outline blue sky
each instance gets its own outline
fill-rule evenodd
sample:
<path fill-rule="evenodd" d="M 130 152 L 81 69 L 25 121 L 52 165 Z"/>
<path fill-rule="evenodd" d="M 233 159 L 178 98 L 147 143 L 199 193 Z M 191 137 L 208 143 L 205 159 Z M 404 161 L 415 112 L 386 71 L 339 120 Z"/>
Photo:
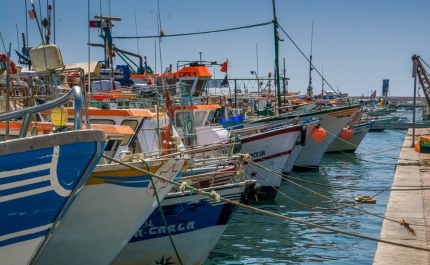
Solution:
<path fill-rule="evenodd" d="M 309 81 L 309 64 L 300 52 L 284 33 L 282 29 L 287 33 L 306 56 L 310 55 L 312 23 L 314 23 L 313 38 L 313 63 L 333 88 L 354 96 L 369 95 L 371 90 L 377 90 L 377 96 L 381 95 L 382 79 L 390 79 L 390 96 L 413 96 L 412 62 L 411 55 L 417 54 L 430 64 L 430 41 L 429 20 L 430 0 L 411 0 L 405 1 L 391 0 L 310 0 L 296 1 L 276 0 L 276 6 L 278 21 L 281 27 L 279 34 L 285 41 L 279 43 L 279 59 L 282 72 L 284 57 L 287 75 L 290 79 L 289 91 L 305 91 Z M 202 0 L 144 0 L 91 0 L 90 5 L 90 19 L 99 14 L 121 17 L 122 21 L 116 22 L 112 32 L 113 36 L 150 36 L 158 34 L 157 13 L 160 5 L 161 27 L 165 35 L 217 30 L 258 24 L 273 21 L 272 0 Z M 202 52 L 202 60 L 222 62 L 229 59 L 228 78 L 252 78 L 251 70 L 258 71 L 259 76 L 267 76 L 269 72 L 274 73 L 274 48 L 273 25 L 240 30 L 192 36 L 162 38 L 161 46 L 161 64 L 157 39 L 118 39 L 114 39 L 116 47 L 148 57 L 148 64 L 153 68 L 157 64 L 157 71 L 172 64 L 175 71 L 179 60 L 198 60 Z M 51 43 L 55 42 L 61 49 L 65 63 L 83 62 L 88 60 L 88 0 L 56 0 L 55 36 L 51 31 Z M 26 32 L 25 5 L 30 9 L 30 0 L 1 0 L 0 5 L 0 29 L 6 48 L 12 42 L 12 50 L 18 49 L 17 27 L 21 46 L 21 33 Z M 28 44 L 36 47 L 41 41 L 35 20 L 28 20 Z M 91 60 L 103 60 L 103 49 L 93 47 L 91 51 Z M 313 70 L 313 91 L 321 90 L 321 77 Z M 37 12 L 42 4 L 42 17 L 46 17 L 46 0 L 34 0 Z M 97 29 L 90 29 L 91 42 L 102 43 Z M 223 78 L 224 74 L 219 71 L 219 67 L 212 67 L 215 78 Z M 124 64 L 118 56 L 114 64 Z M 13 51 L 12 58 L 18 60 Z M 2 44 L 0 52 L 5 52 Z"/>

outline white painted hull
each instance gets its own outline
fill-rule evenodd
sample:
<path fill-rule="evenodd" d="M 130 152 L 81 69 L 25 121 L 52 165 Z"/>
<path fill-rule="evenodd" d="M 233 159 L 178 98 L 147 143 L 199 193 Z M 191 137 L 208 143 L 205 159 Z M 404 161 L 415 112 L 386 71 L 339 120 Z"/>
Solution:
<path fill-rule="evenodd" d="M 210 227 L 178 235 L 171 236 L 182 261 L 183 265 L 203 264 L 213 249 L 225 230 L 227 225 Z M 144 244 L 129 244 L 112 264 L 114 265 L 158 264 L 154 261 L 160 262 L 163 257 L 165 262 L 168 260 L 172 264 L 180 264 L 178 259 L 168 238 L 164 237 L 162 238 L 157 238 L 149 241 Z"/>
<path fill-rule="evenodd" d="M 254 165 L 250 165 L 247 172 L 247 177 L 250 179 L 255 179 L 261 186 L 261 190 L 258 196 L 259 198 L 268 199 L 273 199 L 276 195 L 276 189 L 278 189 L 282 180 L 279 176 L 266 170 L 269 169 L 277 173 L 281 173 L 282 169 L 296 142 L 299 139 L 302 125 L 296 125 L 294 126 L 284 126 L 277 129 L 249 136 L 241 137 L 242 145 L 240 152 L 248 154 L 252 157 L 253 161 L 259 164 L 261 167 Z"/>
<path fill-rule="evenodd" d="M 42 252 L 36 263 L 41 265 L 48 264 L 77 265 L 75 264 L 101 265 L 110 264 L 115 257 L 133 236 L 139 227 L 158 205 L 153 192 L 154 189 L 149 181 L 144 188 L 139 178 L 143 177 L 143 173 L 134 180 L 129 176 L 127 182 L 118 182 L 113 178 L 100 184 L 84 186 L 75 202 L 65 217 L 58 226 Z M 156 174 L 160 174 L 173 181 L 181 171 L 184 161 L 171 159 L 157 170 Z M 162 200 L 172 188 L 172 184 L 162 183 L 154 178 L 155 185 L 157 188 L 159 199 Z M 96 177 L 108 179 L 109 175 Z"/>
<path fill-rule="evenodd" d="M 318 169 L 322 158 L 324 154 L 329 146 L 340 132 L 346 125 L 349 121 L 352 113 L 348 115 L 338 115 L 332 112 L 324 113 L 314 113 L 312 117 L 319 118 L 321 127 L 326 130 L 326 136 L 324 140 L 319 142 L 315 141 L 312 137 L 309 138 L 305 145 L 300 152 L 294 162 L 293 170 L 303 170 Z"/>
<path fill-rule="evenodd" d="M 307 143 L 307 142 L 311 136 L 312 132 L 312 130 L 318 125 L 314 122 L 310 123 L 308 123 L 304 126 L 306 126 L 306 140 L 305 145 L 301 145 L 300 141 L 297 141 L 286 161 L 282 170 L 283 174 L 289 174 L 292 170 L 295 162 L 301 151 Z"/>
<path fill-rule="evenodd" d="M 348 140 L 349 141 L 344 140 L 339 136 L 332 142 L 331 146 L 327 149 L 326 153 L 347 152 L 354 152 L 360 144 L 370 129 L 373 123 L 374 122 L 368 122 L 368 123 L 356 125 L 353 129 L 353 135 L 352 139 Z"/>
<path fill-rule="evenodd" d="M 235 206 L 221 202 L 210 201 L 205 196 L 199 195 L 190 196 L 189 191 L 183 195 L 179 193 L 174 193 L 170 194 L 163 200 L 162 205 L 169 231 L 183 265 L 203 264 L 226 228 L 228 223 L 236 208 Z M 158 209 L 156 209 L 152 214 L 143 224 L 139 229 L 133 238 L 121 252 L 112 264 L 117 265 L 154 264 L 181 264 L 175 252 Z M 207 191 L 214 190 L 223 198 L 229 199 L 238 202 L 244 189 L 244 182 L 240 183 L 204 189 Z"/>
<path fill-rule="evenodd" d="M 305 146 L 300 151 L 294 162 L 293 170 L 306 170 L 319 168 L 320 161 L 329 145 L 350 120 L 350 116 L 358 109 L 358 105 L 352 105 L 350 106 L 340 107 L 309 112 L 294 113 L 284 116 L 269 118 L 270 124 L 275 124 L 284 123 L 288 119 L 298 118 L 301 121 L 312 117 L 320 120 L 321 127 L 325 129 L 327 133 L 326 138 L 320 142 L 316 142 L 311 136 L 307 141 Z M 245 124 L 246 127 L 261 123 L 256 122 L 249 124 Z"/>

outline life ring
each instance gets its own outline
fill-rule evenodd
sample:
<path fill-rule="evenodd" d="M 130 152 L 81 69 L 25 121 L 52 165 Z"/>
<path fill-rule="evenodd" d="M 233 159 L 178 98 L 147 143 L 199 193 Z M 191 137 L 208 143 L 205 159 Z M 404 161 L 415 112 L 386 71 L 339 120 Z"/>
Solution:
<path fill-rule="evenodd" d="M 162 125 L 161 134 L 162 153 L 166 156 L 169 152 L 169 148 L 170 150 L 172 146 L 172 137 L 171 133 L 167 124 Z"/>

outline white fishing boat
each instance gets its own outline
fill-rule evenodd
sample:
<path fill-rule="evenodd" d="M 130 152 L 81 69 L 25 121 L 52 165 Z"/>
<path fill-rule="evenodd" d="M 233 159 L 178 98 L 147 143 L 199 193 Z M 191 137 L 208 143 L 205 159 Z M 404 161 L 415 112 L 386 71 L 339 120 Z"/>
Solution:
<path fill-rule="evenodd" d="M 337 153 L 342 152 L 349 153 L 354 153 L 366 135 L 373 125 L 375 121 L 371 121 L 367 122 L 358 124 L 351 129 L 348 129 L 352 131 L 347 133 L 341 132 L 338 136 L 330 145 L 326 152 L 327 153 Z"/>
<path fill-rule="evenodd" d="M 189 192 L 182 193 L 177 190 L 167 195 L 160 206 L 162 210 L 156 209 L 137 231 L 134 236 L 112 264 L 124 265 L 131 264 L 176 264 L 203 264 L 225 230 L 237 207 L 222 201 L 213 201 L 205 196 Z M 198 176 L 194 174 L 188 178 L 184 177 L 180 180 L 192 179 L 195 186 L 206 192 L 215 192 L 222 198 L 247 204 L 254 195 L 256 181 L 251 181 L 222 184 L 218 179 L 225 176 L 215 176 L 212 172 Z M 232 170 L 228 175 L 233 178 L 237 170 Z M 216 181 L 219 185 L 213 185 Z"/>
<path fill-rule="evenodd" d="M 306 145 L 302 149 L 294 161 L 287 161 L 285 167 L 290 168 L 293 162 L 292 170 L 305 170 L 318 169 L 322 157 L 329 146 L 329 145 L 346 125 L 349 121 L 351 116 L 358 110 L 359 105 L 350 105 L 338 107 L 326 108 L 309 108 L 312 106 L 307 106 L 308 111 L 302 111 L 300 110 L 283 115 L 268 117 L 265 120 L 271 124 L 285 123 L 287 119 L 291 121 L 294 119 L 302 122 L 305 119 L 313 117 L 319 120 L 320 128 L 324 129 L 325 131 L 324 137 L 311 137 L 306 141 Z M 255 119 L 253 122 L 250 118 L 249 123 L 244 123 L 245 127 L 251 126 L 254 124 L 262 123 L 261 119 Z M 287 169 L 285 173 L 290 173 Z"/>

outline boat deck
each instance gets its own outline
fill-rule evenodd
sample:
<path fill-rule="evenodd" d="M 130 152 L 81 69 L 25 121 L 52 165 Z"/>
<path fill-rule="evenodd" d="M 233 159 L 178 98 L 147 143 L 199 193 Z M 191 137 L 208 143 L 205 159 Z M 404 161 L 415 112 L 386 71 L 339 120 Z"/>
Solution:
<path fill-rule="evenodd" d="M 402 221 L 402 219 L 409 223 L 416 233 L 416 238 L 398 223 L 384 219 L 380 235 L 380 239 L 422 248 L 430 249 L 430 190 L 406 190 L 411 189 L 403 186 L 415 186 L 419 187 L 430 186 L 430 163 L 423 164 L 430 159 L 430 154 L 419 153 L 414 151 L 411 147 L 412 143 L 412 129 L 409 129 L 404 141 L 400 154 L 393 181 L 392 189 L 405 189 L 405 191 L 391 191 L 386 210 L 385 217 L 394 220 Z M 426 251 L 403 247 L 380 242 L 377 246 L 373 264 L 383 265 L 402 264 L 415 264 L 426 265 L 430 264 L 430 252 Z M 415 141 L 421 136 L 430 136 L 430 129 L 416 129 Z M 419 161 L 421 165 L 413 165 L 415 161 Z M 400 163 L 410 164 L 408 165 L 401 165 Z"/>

